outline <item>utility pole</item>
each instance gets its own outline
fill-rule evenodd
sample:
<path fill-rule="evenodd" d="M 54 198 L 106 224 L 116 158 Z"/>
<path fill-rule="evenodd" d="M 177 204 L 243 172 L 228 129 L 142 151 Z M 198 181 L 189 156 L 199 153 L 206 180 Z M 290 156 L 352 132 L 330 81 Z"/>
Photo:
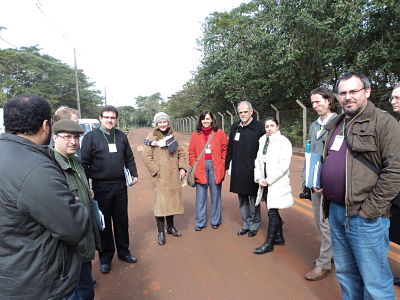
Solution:
<path fill-rule="evenodd" d="M 79 85 L 78 78 L 77 66 L 76 57 L 76 53 L 75 48 L 73 48 L 74 54 L 75 73 L 76 93 L 77 101 L 77 106 L 78 112 L 80 119 L 82 116 L 81 114 L 80 101 Z"/>

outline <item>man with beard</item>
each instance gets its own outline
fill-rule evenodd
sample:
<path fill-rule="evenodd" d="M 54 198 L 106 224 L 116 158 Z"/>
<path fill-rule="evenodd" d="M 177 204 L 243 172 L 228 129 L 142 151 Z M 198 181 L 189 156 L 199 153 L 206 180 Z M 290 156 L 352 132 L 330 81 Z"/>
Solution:
<path fill-rule="evenodd" d="M 79 279 L 81 260 L 78 244 L 88 231 L 88 213 L 85 207 L 79 203 L 69 189 L 62 171 L 54 161 L 54 154 L 47 146 L 51 136 L 51 108 L 46 100 L 36 95 L 18 95 L 4 105 L 4 121 L 6 133 L 0 135 L 0 184 L 1 188 L 0 199 L 0 299 L 69 299 Z"/>
<path fill-rule="evenodd" d="M 242 227 L 236 234 L 242 236 L 247 233 L 249 237 L 254 237 L 257 233 L 261 222 L 260 207 L 255 205 L 259 185 L 254 182 L 254 174 L 255 160 L 257 156 L 258 146 L 258 140 L 265 132 L 263 123 L 252 118 L 253 110 L 251 103 L 247 101 L 242 101 L 237 105 L 237 110 L 241 121 L 233 124 L 230 131 L 229 140 L 225 165 L 225 169 L 231 169 L 230 192 L 238 193 L 240 213 L 243 221 Z"/>
<path fill-rule="evenodd" d="M 324 199 L 325 217 L 329 216 L 329 220 L 337 280 L 341 286 L 343 299 L 395 299 L 393 288 L 393 277 L 388 263 L 389 239 L 388 233 L 390 212 L 393 198 L 399 193 L 400 179 L 400 127 L 397 121 L 388 113 L 376 108 L 368 99 L 371 93 L 371 87 L 369 79 L 360 72 L 348 72 L 340 78 L 336 87 L 339 97 L 339 102 L 345 112 L 333 120 L 324 128 L 329 131 L 325 149 L 325 161 L 322 173 L 322 183 Z M 380 171 L 375 173 L 374 168 Z"/>

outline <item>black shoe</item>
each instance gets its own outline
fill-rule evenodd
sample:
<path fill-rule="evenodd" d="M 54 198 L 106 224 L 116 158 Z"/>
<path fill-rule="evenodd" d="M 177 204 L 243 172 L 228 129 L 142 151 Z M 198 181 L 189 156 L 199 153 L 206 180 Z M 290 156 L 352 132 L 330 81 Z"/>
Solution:
<path fill-rule="evenodd" d="M 256 254 L 265 254 L 265 253 L 273 251 L 273 243 L 271 241 L 267 240 L 259 247 L 253 250 L 253 253 Z"/>
<path fill-rule="evenodd" d="M 258 231 L 256 230 L 249 230 L 248 232 L 248 236 L 251 237 L 252 237 L 256 236 Z"/>
<path fill-rule="evenodd" d="M 166 243 L 166 239 L 165 234 L 164 232 L 159 232 L 158 235 L 158 244 L 161 246 L 165 244 Z"/>
<path fill-rule="evenodd" d="M 213 229 L 218 229 L 219 227 L 219 225 L 211 225 Z"/>
<path fill-rule="evenodd" d="M 110 272 L 111 268 L 110 264 L 101 264 L 100 269 L 101 273 L 105 274 Z"/>
<path fill-rule="evenodd" d="M 131 255 L 128 255 L 124 257 L 120 257 L 120 259 L 126 262 L 131 263 L 135 263 L 137 262 L 137 258 L 135 256 Z"/>
<path fill-rule="evenodd" d="M 173 236 L 178 237 L 182 236 L 183 235 L 172 226 L 171 227 L 167 227 L 167 232 L 168 234 L 172 234 Z"/>
<path fill-rule="evenodd" d="M 195 226 L 195 227 L 195 231 L 203 231 L 201 230 L 205 227 Z"/>
<path fill-rule="evenodd" d="M 393 284 L 397 286 L 400 286 L 400 278 L 393 278 Z"/>
<path fill-rule="evenodd" d="M 245 234 L 250 231 L 247 229 L 241 228 L 237 233 L 237 235 L 238 235 L 240 236 Z"/>

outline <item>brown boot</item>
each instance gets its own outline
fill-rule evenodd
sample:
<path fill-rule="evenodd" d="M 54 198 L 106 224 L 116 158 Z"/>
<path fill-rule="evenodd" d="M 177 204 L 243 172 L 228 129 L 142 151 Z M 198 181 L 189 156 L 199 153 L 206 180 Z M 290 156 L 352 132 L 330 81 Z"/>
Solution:
<path fill-rule="evenodd" d="M 314 281 L 320 280 L 324 278 L 330 274 L 332 270 L 328 269 L 321 269 L 321 268 L 317 266 L 315 267 L 305 275 L 305 279 L 307 280 Z"/>

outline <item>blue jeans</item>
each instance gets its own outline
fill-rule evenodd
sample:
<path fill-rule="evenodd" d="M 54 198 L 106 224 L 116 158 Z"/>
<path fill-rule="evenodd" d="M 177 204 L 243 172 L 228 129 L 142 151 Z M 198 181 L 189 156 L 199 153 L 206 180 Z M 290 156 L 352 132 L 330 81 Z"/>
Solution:
<path fill-rule="evenodd" d="M 205 162 L 205 168 L 207 183 L 203 184 L 196 183 L 196 191 L 195 214 L 195 226 L 200 227 L 206 227 L 207 223 L 207 207 L 208 191 L 208 187 L 210 188 L 211 200 L 211 225 L 220 225 L 222 222 L 222 218 L 221 189 L 222 183 L 218 184 L 215 183 L 215 179 L 212 161 L 207 159 Z"/>
<path fill-rule="evenodd" d="M 349 225 L 346 229 L 345 207 L 334 203 L 330 201 L 329 214 L 329 222 L 330 226 L 334 260 L 336 269 L 336 276 L 342 290 L 342 299 L 395 299 L 393 288 L 393 277 L 388 262 L 389 243 L 388 232 L 390 222 L 388 218 L 382 218 L 369 219 L 359 216 L 353 216 L 348 218 Z"/>
<path fill-rule="evenodd" d="M 87 262 L 89 263 L 82 263 L 80 278 L 78 285 L 76 286 L 72 300 L 93 300 L 94 298 L 94 288 L 92 274 L 92 267 L 91 262 Z"/>

